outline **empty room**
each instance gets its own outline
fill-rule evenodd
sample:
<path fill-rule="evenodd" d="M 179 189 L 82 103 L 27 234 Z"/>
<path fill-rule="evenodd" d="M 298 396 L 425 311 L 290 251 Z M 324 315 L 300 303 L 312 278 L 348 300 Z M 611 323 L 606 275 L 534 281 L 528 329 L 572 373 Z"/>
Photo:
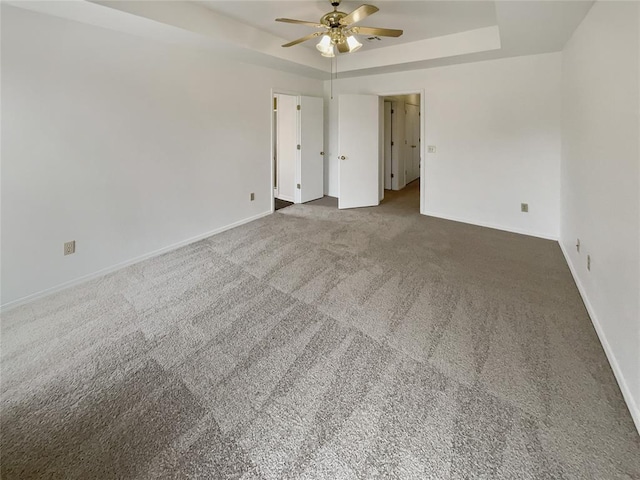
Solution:
<path fill-rule="evenodd" d="M 640 1 L 303 1 L 4 0 L 0 1 L 0 476 L 4 479 L 464 479 L 640 479 Z"/>

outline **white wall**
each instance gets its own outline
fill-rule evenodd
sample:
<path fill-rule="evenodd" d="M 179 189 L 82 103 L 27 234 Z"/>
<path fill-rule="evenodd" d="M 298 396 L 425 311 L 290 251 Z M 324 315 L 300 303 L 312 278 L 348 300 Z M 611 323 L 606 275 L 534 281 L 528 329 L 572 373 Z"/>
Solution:
<path fill-rule="evenodd" d="M 639 133 L 640 90 L 639 5 L 634 2 L 596 2 L 563 51 L 563 78 L 561 244 L 639 430 L 640 426 L 640 269 L 640 158 Z M 591 272 L 586 269 L 587 255 L 592 259 Z M 582 251 L 577 252 L 575 245 L 579 237 Z"/>
<path fill-rule="evenodd" d="M 425 154 L 426 214 L 545 237 L 558 238 L 559 208 L 561 53 L 553 53 L 365 77 L 334 80 L 334 99 L 329 102 L 329 140 L 326 170 L 328 175 L 327 194 L 335 196 L 338 192 L 337 127 L 338 93 L 384 94 L 425 91 L 425 131 L 422 135 L 422 145 L 436 145 L 436 154 Z M 529 204 L 529 214 L 521 213 L 520 206 L 523 202 Z"/>
<path fill-rule="evenodd" d="M 271 211 L 271 141 L 272 89 L 322 96 L 323 82 L 217 58 L 215 54 L 172 47 L 134 36 L 2 5 L 2 156 L 1 177 L 2 281 L 1 304 L 6 304 L 225 227 Z M 77 240 L 77 253 L 63 257 L 63 242 Z M 256 201 L 249 202 L 250 192 L 255 192 Z"/>

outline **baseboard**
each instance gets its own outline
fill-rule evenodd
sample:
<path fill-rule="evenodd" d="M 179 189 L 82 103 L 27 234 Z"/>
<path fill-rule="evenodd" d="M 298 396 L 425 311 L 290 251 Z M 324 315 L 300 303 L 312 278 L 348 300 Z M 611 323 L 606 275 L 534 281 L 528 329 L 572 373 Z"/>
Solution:
<path fill-rule="evenodd" d="M 569 255 L 561 241 L 559 241 L 560 247 L 573 278 L 589 315 L 613 372 L 636 427 L 640 435 L 640 411 L 630 391 L 610 345 L 606 338 L 605 334 L 597 315 L 590 302 Z"/>
<path fill-rule="evenodd" d="M 479 222 L 459 217 L 444 215 L 431 211 L 425 210 L 422 214 L 424 215 L 452 221 L 488 228 L 519 234 L 526 235 L 549 240 L 558 241 L 558 237 L 542 233 L 527 231 L 520 229 L 493 224 L 483 222 Z"/>
<path fill-rule="evenodd" d="M 0 305 L 0 313 L 4 313 L 12 309 L 40 299 L 63 290 L 86 282 L 106 275 L 113 272 L 148 259 L 161 255 L 231 229 L 272 214 L 272 210 L 253 216 L 196 236 L 122 262 L 117 264 L 77 278 L 7 303 Z"/>

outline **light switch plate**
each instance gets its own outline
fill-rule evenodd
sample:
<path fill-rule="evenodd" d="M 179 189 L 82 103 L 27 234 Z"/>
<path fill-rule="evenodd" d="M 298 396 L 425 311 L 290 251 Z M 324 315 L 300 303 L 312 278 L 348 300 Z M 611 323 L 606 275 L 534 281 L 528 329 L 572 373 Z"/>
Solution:
<path fill-rule="evenodd" d="M 426 148 L 428 148 L 428 153 L 436 153 L 436 146 L 432 145 L 430 145 Z"/>

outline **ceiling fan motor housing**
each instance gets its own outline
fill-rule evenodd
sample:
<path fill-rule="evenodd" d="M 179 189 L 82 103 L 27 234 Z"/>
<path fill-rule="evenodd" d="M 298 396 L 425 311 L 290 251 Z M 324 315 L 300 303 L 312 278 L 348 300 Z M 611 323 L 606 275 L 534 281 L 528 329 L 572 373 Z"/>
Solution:
<path fill-rule="evenodd" d="M 334 11 L 326 14 L 321 18 L 321 23 L 329 27 L 331 31 L 327 32 L 331 39 L 332 44 L 336 45 L 345 42 L 346 40 L 345 30 L 344 26 L 339 23 L 341 19 L 348 15 L 346 13 L 335 10 Z M 337 8 L 338 2 L 333 2 L 332 5 Z"/>
<path fill-rule="evenodd" d="M 331 28 L 340 28 L 341 26 L 339 22 L 344 17 L 348 15 L 346 13 L 335 10 L 335 11 L 325 14 L 321 19 L 321 23 Z"/>

